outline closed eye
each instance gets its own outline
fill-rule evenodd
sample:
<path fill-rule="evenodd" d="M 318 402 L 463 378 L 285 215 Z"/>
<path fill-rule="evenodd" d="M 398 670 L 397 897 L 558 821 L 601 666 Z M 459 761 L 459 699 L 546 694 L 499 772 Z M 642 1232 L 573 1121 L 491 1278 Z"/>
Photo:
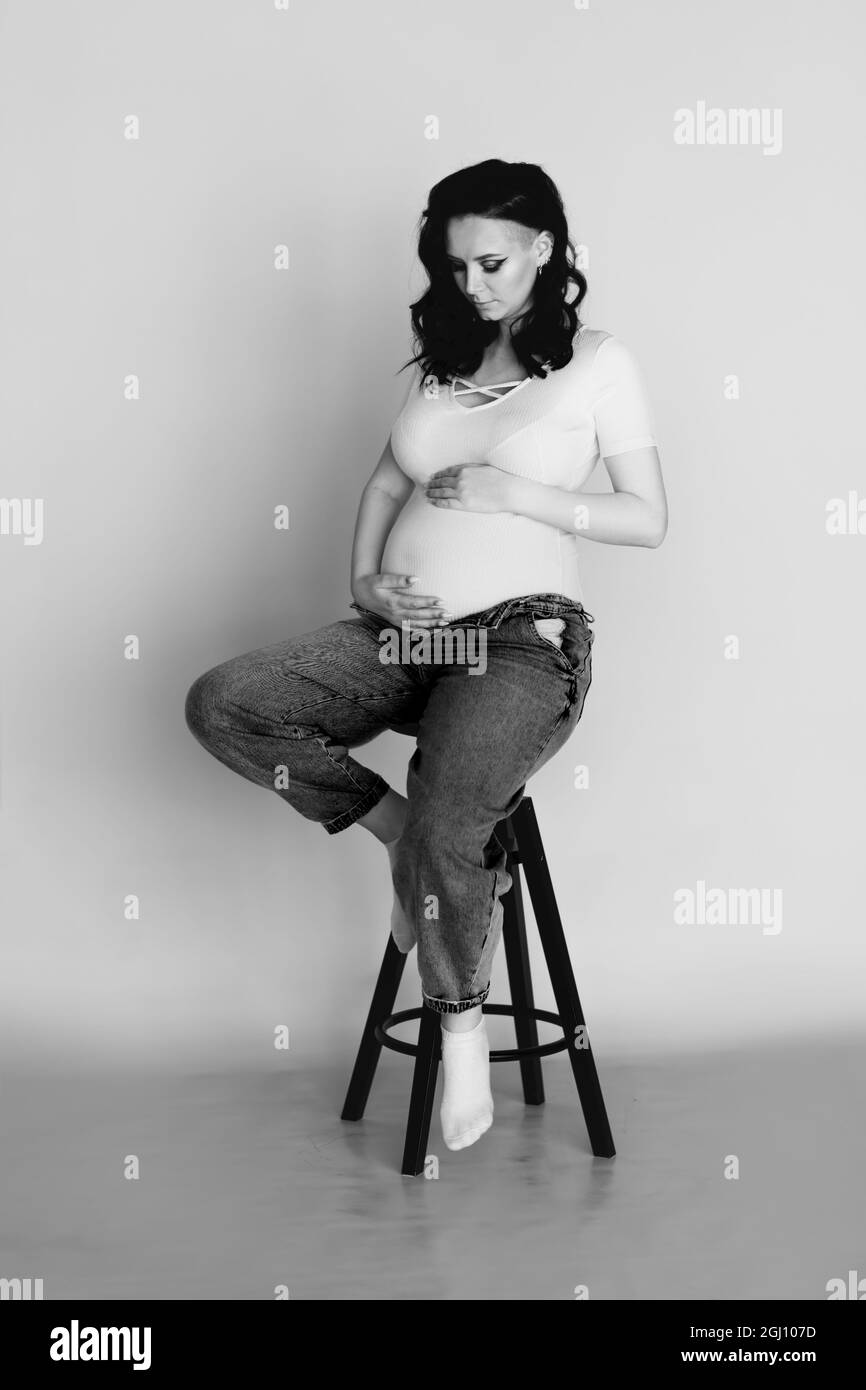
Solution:
<path fill-rule="evenodd" d="M 482 270 L 487 274 L 497 272 L 505 262 L 501 261 L 491 265 L 482 265 Z M 452 261 L 451 266 L 452 270 L 457 271 L 463 268 L 461 264 L 456 264 Z"/>

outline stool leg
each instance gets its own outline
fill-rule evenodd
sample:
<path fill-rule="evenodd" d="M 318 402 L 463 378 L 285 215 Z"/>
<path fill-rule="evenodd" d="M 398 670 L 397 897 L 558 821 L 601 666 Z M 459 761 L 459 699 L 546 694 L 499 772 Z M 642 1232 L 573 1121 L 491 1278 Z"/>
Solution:
<path fill-rule="evenodd" d="M 570 1041 L 567 1049 L 594 1156 L 614 1157 L 615 1149 L 599 1080 L 590 1046 L 574 1046 L 575 1032 L 580 1027 L 586 1040 L 585 1023 L 556 900 L 533 807 L 530 798 L 524 798 L 511 818 L 518 839 L 524 871 L 556 1001 L 557 1009 L 565 1035 Z"/>
<path fill-rule="evenodd" d="M 422 1005 L 405 1143 L 401 1171 L 403 1175 L 416 1176 L 423 1172 L 425 1161 L 441 1052 L 441 1021 L 438 1013 Z"/>
<path fill-rule="evenodd" d="M 357 1120 L 362 1119 L 382 1048 L 374 1033 L 374 1028 L 392 1013 L 407 956 L 399 951 L 390 934 L 367 1018 L 341 1116 L 342 1120 Z"/>
<path fill-rule="evenodd" d="M 528 1011 L 534 1009 L 534 1004 L 519 867 L 517 863 L 509 861 L 509 868 L 512 878 L 512 887 L 502 898 L 504 912 L 503 935 L 517 1047 L 538 1046 L 537 1020 Z M 521 1074 L 525 1104 L 540 1105 L 545 1101 L 542 1074 L 541 1059 L 537 1057 L 520 1058 Z"/>

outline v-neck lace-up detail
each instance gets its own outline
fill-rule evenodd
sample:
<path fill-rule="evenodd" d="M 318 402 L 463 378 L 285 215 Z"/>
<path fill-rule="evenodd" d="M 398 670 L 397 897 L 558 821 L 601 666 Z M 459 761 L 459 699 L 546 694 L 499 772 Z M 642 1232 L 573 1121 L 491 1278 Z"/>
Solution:
<path fill-rule="evenodd" d="M 416 369 L 390 438 L 394 459 L 416 486 L 390 529 L 380 563 L 381 570 L 418 576 L 417 592 L 441 598 L 454 619 L 488 609 L 500 601 L 536 593 L 554 593 L 584 603 L 578 570 L 579 524 L 576 510 L 574 531 L 562 530 L 509 511 L 475 512 L 462 505 L 437 506 L 427 497 L 426 486 L 432 474 L 449 467 L 487 464 L 528 480 L 575 492 L 575 503 L 599 460 L 656 443 L 651 407 L 641 369 L 629 348 L 607 332 L 582 327 L 574 338 L 572 361 L 544 376 L 481 384 L 455 373 L 445 383 Z M 473 394 L 483 398 L 481 404 L 463 404 Z"/>
<path fill-rule="evenodd" d="M 479 384 L 456 374 L 450 381 L 450 398 L 454 402 L 458 396 L 479 394 L 490 395 L 493 399 L 480 405 L 470 406 L 460 406 L 461 409 L 475 410 L 484 408 L 504 398 L 512 392 L 515 388 L 522 387 L 535 378 L 531 377 L 499 383 Z M 502 391 L 502 395 L 496 394 Z"/>

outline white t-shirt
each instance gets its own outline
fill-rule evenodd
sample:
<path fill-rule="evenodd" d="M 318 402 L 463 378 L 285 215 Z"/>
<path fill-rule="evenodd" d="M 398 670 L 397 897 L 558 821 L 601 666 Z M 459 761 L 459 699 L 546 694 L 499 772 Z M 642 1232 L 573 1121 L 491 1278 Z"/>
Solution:
<path fill-rule="evenodd" d="M 485 610 L 502 600 L 537 593 L 556 593 L 583 602 L 578 565 L 578 535 L 516 514 L 476 512 L 431 504 L 423 488 L 434 471 L 456 464 L 489 463 L 515 474 L 574 492 L 585 484 L 598 460 L 656 444 L 654 419 L 642 372 L 631 350 L 609 333 L 584 327 L 575 335 L 572 361 L 543 378 L 531 377 L 480 405 L 463 405 L 453 379 L 441 384 L 431 374 L 419 391 L 420 367 L 415 363 L 407 396 L 391 432 L 391 449 L 400 468 L 416 485 L 387 537 L 381 563 L 381 571 L 418 575 L 415 592 L 440 597 L 454 619 Z"/>

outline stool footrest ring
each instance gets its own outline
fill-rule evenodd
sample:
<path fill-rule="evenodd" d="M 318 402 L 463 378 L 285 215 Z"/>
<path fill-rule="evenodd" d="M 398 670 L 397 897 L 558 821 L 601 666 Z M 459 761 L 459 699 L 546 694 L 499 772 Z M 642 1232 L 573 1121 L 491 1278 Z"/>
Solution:
<path fill-rule="evenodd" d="M 401 1023 L 415 1019 L 420 1020 L 424 1005 L 389 1015 L 375 1026 L 374 1033 L 377 1041 L 386 1048 L 411 1056 L 417 1056 L 418 1045 L 390 1037 L 387 1030 Z M 566 1049 L 570 1041 L 563 1031 L 563 1036 L 548 1043 L 509 1049 L 490 1049 L 490 1062 L 520 1060 L 524 1058 L 549 1056 Z M 484 1014 L 529 1017 L 562 1027 L 561 1017 L 553 1012 L 534 1008 L 517 1010 L 513 1005 L 485 1004 L 481 1007 Z"/>

